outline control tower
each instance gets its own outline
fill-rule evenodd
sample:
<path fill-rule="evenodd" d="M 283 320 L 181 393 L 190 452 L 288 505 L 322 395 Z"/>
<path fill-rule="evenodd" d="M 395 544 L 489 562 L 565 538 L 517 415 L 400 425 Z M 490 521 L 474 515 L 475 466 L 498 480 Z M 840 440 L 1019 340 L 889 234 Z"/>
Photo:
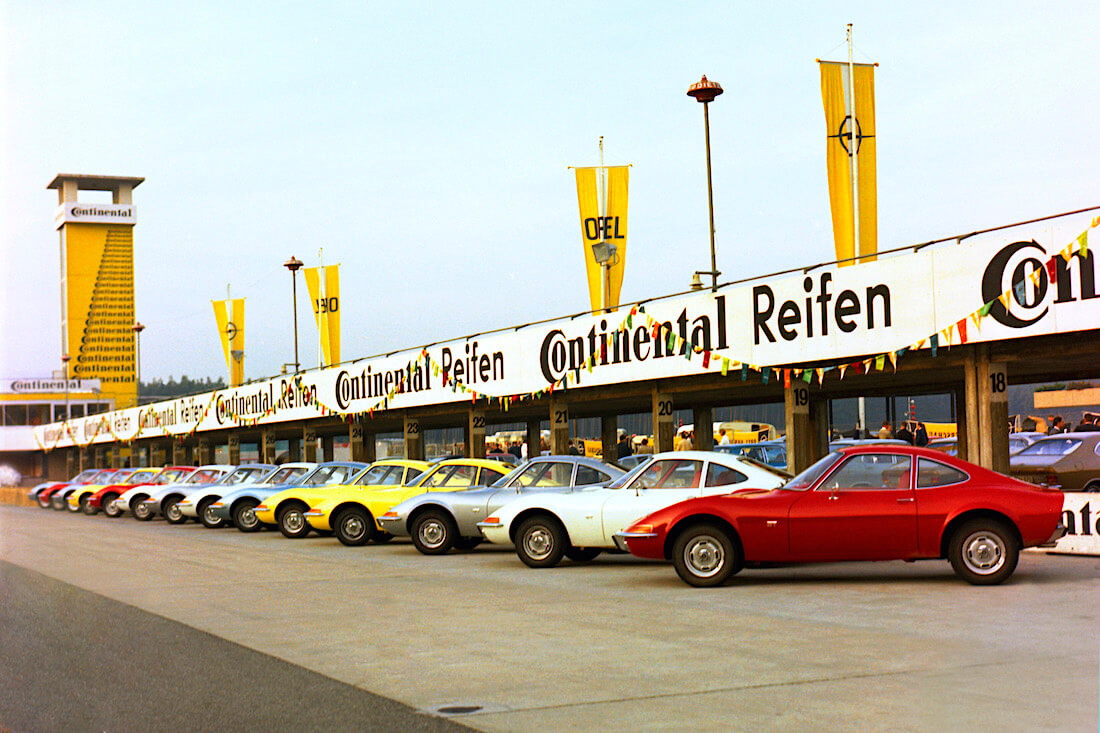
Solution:
<path fill-rule="evenodd" d="M 145 178 L 58 174 L 46 188 L 59 191 L 59 207 L 55 215 L 55 227 L 60 231 L 62 350 L 69 358 L 66 364 L 68 378 L 100 380 L 102 397 L 113 401 L 116 409 L 131 407 L 137 404 L 133 248 L 133 228 L 136 223 L 132 192 Z M 112 204 L 80 201 L 80 191 L 111 191 Z"/>

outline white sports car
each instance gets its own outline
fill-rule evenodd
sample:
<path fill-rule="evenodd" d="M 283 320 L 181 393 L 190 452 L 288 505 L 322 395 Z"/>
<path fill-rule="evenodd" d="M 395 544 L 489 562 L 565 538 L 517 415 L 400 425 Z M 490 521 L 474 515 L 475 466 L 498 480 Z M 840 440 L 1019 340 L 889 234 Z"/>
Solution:
<path fill-rule="evenodd" d="M 604 488 L 583 488 L 567 493 L 535 493 L 516 498 L 477 525 L 488 541 L 502 544 L 513 543 L 520 559 L 530 567 L 553 567 L 565 556 L 580 562 L 591 560 L 603 550 L 616 548 L 614 535 L 642 517 L 677 502 L 701 496 L 723 494 L 743 488 L 771 489 L 783 484 L 790 475 L 751 459 L 715 452 L 681 451 L 660 454 Z"/>

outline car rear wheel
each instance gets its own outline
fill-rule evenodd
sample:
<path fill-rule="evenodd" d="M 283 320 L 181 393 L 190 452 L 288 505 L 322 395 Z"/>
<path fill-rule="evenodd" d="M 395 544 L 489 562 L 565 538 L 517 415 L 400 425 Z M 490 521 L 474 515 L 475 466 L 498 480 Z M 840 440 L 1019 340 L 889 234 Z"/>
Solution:
<path fill-rule="evenodd" d="M 79 507 L 82 512 L 87 515 L 93 515 L 98 512 L 98 508 L 91 505 L 90 503 L 92 496 L 88 494 L 81 497 L 79 504 Z"/>
<path fill-rule="evenodd" d="M 521 524 L 516 536 L 516 551 L 522 562 L 533 568 L 549 568 L 558 564 L 569 545 L 568 537 L 564 529 L 558 521 L 549 517 L 542 516 L 529 519 Z"/>
<path fill-rule="evenodd" d="M 114 503 L 118 496 L 117 494 L 107 494 L 101 498 L 101 504 L 105 516 L 112 518 L 117 518 L 121 516 L 122 512 L 121 510 L 115 507 Z"/>
<path fill-rule="evenodd" d="M 1087 493 L 1100 493 L 1100 481 L 1092 481 L 1084 487 L 1083 491 Z"/>
<path fill-rule="evenodd" d="M 238 530 L 245 532 L 256 532 L 261 528 L 260 522 L 256 516 L 254 509 L 260 503 L 254 499 L 243 499 L 234 506 L 232 513 L 234 523 Z"/>
<path fill-rule="evenodd" d="M 678 575 L 688 584 L 697 587 L 713 587 L 721 585 L 742 568 L 742 559 L 737 545 L 725 530 L 709 524 L 702 524 L 691 527 L 678 536 L 674 544 L 672 558 Z"/>
<path fill-rule="evenodd" d="M 448 514 L 439 510 L 430 510 L 418 516 L 411 527 L 411 535 L 414 546 L 422 553 L 428 555 L 437 555 L 446 553 L 455 545 L 458 534 L 458 528 L 452 517 Z"/>
<path fill-rule="evenodd" d="M 341 543 L 347 546 L 361 546 L 367 544 L 374 532 L 373 522 L 365 510 L 354 508 L 342 510 L 333 524 L 333 528 L 337 537 Z"/>
<path fill-rule="evenodd" d="M 986 519 L 979 519 L 966 522 L 955 531 L 949 547 L 949 559 L 956 575 L 973 585 L 998 585 L 1011 576 L 1018 562 L 1019 548 L 1013 534 L 1002 522 Z"/>
<path fill-rule="evenodd" d="M 143 494 L 139 494 L 132 499 L 130 503 L 135 518 L 141 521 L 149 521 L 153 519 L 154 515 L 152 509 L 143 505 L 150 496 Z"/>
<path fill-rule="evenodd" d="M 50 508 L 50 499 L 44 496 L 44 492 L 39 492 L 36 497 L 38 505 L 42 508 L 46 509 Z"/>
<path fill-rule="evenodd" d="M 51 496 L 50 504 L 52 509 L 60 511 L 66 509 L 67 499 L 67 495 L 62 496 L 56 493 Z"/>
<path fill-rule="evenodd" d="M 279 529 L 285 537 L 293 539 L 306 537 L 311 531 L 310 525 L 306 522 L 304 514 L 305 507 L 299 504 L 293 504 L 280 510 L 278 518 Z"/>
<path fill-rule="evenodd" d="M 167 521 L 172 524 L 182 524 L 187 521 L 187 517 L 183 514 L 178 505 L 183 497 L 171 497 L 162 502 L 162 509 Z"/>
<path fill-rule="evenodd" d="M 225 526 L 226 520 L 219 517 L 215 514 L 212 505 L 219 497 L 209 497 L 199 502 L 196 508 L 199 519 L 206 528 L 215 529 Z"/>

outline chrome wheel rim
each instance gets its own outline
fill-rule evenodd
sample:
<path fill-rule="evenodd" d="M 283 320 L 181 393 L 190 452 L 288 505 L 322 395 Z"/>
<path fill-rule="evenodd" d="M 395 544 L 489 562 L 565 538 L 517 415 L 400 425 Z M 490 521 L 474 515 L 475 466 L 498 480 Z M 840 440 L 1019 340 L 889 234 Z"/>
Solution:
<path fill-rule="evenodd" d="M 685 547 L 683 553 L 684 564 L 693 575 L 702 578 L 708 578 L 717 574 L 723 567 L 725 560 L 725 550 L 718 538 L 708 535 L 701 535 L 692 539 Z"/>
<path fill-rule="evenodd" d="M 208 506 L 203 509 L 203 517 L 205 521 L 209 524 L 218 524 L 221 520 L 216 515 L 213 508 Z"/>
<path fill-rule="evenodd" d="M 305 525 L 304 515 L 300 510 L 292 509 L 286 512 L 283 517 L 283 524 L 285 529 L 290 532 L 295 533 L 301 531 Z"/>
<path fill-rule="evenodd" d="M 182 518 L 182 513 L 177 504 L 173 503 L 165 510 L 165 514 L 168 519 L 175 521 L 177 521 Z"/>
<path fill-rule="evenodd" d="M 110 517 L 114 517 L 120 515 L 120 510 L 114 505 L 115 499 L 113 498 L 101 502 L 103 505 L 103 510 L 106 515 Z"/>
<path fill-rule="evenodd" d="M 151 511 L 144 506 L 145 498 L 135 504 L 133 511 L 135 515 L 140 518 L 143 518 L 149 515 L 150 512 Z"/>
<path fill-rule="evenodd" d="M 546 558 L 553 552 L 554 546 L 554 538 L 549 529 L 543 526 L 535 526 L 528 531 L 524 536 L 523 541 L 523 547 L 528 556 L 535 560 L 541 560 Z"/>
<path fill-rule="evenodd" d="M 341 525 L 344 534 L 348 539 L 357 540 L 363 536 L 366 528 L 366 524 L 362 518 L 356 515 L 350 515 L 342 520 Z"/>
<path fill-rule="evenodd" d="M 421 541 L 426 547 L 433 548 L 439 547 L 443 543 L 446 538 L 446 529 L 441 521 L 433 518 L 424 521 L 420 523 L 418 534 Z"/>
<path fill-rule="evenodd" d="M 990 575 L 995 573 L 1004 565 L 1006 558 L 1006 548 L 1003 539 L 996 533 L 986 530 L 981 530 L 970 535 L 964 540 L 962 550 L 962 560 L 967 569 L 978 575 Z"/>
<path fill-rule="evenodd" d="M 247 507 L 238 514 L 238 525 L 247 528 L 253 528 L 258 522 L 253 507 Z"/>

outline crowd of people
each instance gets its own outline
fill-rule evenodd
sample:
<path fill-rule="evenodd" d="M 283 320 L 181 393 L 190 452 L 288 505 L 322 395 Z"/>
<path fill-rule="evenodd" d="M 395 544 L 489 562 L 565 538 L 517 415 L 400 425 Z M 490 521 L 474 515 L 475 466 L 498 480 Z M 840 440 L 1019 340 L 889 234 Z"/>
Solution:
<path fill-rule="evenodd" d="M 921 447 L 928 446 L 929 438 L 924 423 L 916 420 L 908 420 L 899 424 L 898 429 L 894 431 L 889 421 L 884 421 L 876 436 L 880 439 L 894 439 L 903 440 L 911 445 Z"/>
<path fill-rule="evenodd" d="M 1045 425 L 1040 425 L 1041 420 L 1036 420 L 1036 428 L 1038 432 L 1044 432 L 1048 435 L 1054 435 L 1072 432 L 1085 432 L 1100 431 L 1100 413 L 1086 412 L 1082 414 L 1082 420 L 1071 429 L 1069 425 L 1061 415 L 1051 415 L 1046 418 Z"/>

